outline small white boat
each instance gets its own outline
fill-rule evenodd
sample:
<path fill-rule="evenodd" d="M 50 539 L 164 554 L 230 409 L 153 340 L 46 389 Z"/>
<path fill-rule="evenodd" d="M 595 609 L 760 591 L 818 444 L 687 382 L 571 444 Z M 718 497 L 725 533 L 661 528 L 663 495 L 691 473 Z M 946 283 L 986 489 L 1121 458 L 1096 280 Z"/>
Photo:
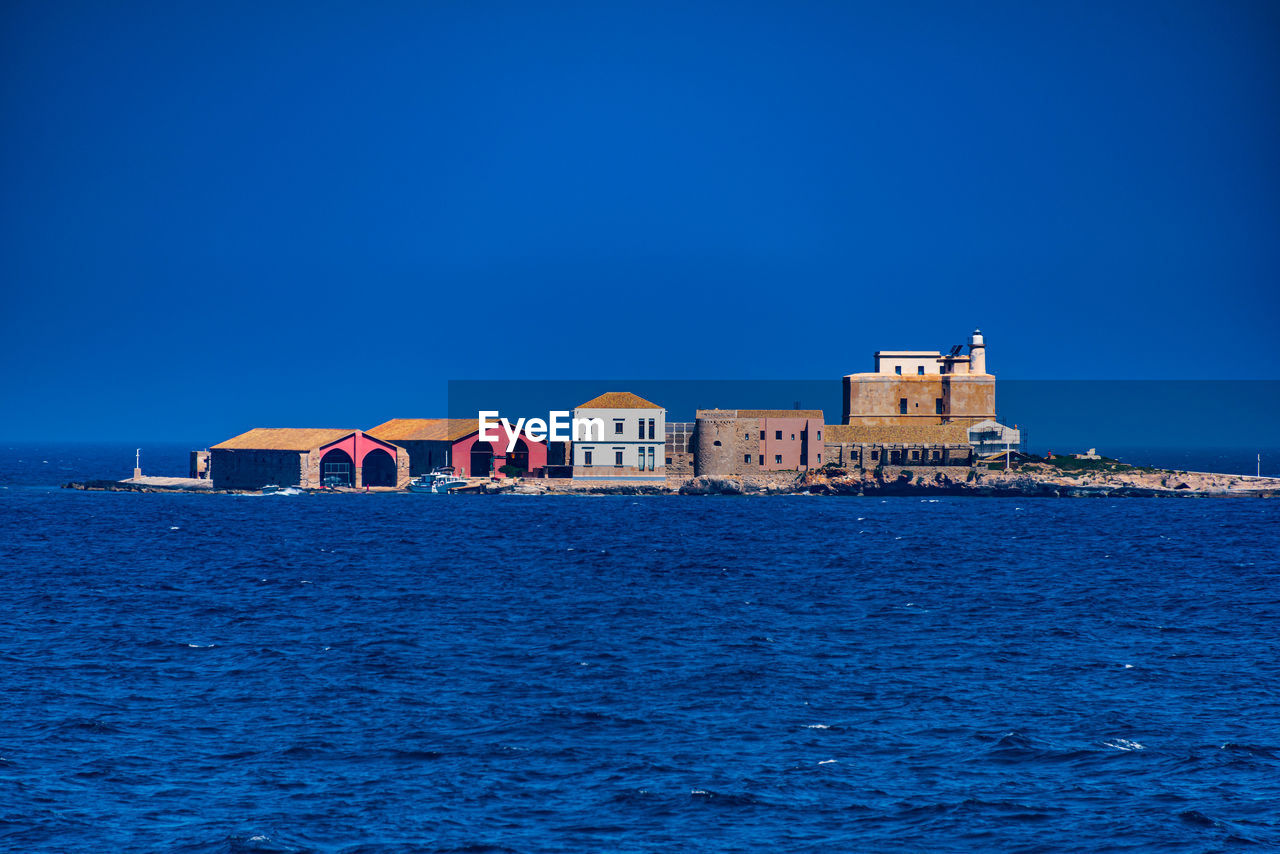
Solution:
<path fill-rule="evenodd" d="M 442 468 L 425 475 L 412 479 L 407 487 L 409 492 L 432 494 L 448 494 L 451 489 L 467 485 L 467 480 L 456 475 L 451 468 Z"/>
<path fill-rule="evenodd" d="M 262 487 L 261 494 L 266 495 L 299 495 L 304 494 L 302 490 L 296 487 L 284 487 L 275 484 L 271 484 Z"/>

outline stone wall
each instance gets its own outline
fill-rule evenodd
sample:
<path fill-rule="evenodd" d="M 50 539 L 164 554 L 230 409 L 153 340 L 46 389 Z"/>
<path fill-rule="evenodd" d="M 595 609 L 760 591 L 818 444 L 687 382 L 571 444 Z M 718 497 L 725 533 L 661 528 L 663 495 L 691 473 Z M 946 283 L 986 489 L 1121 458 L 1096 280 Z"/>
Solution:
<path fill-rule="evenodd" d="M 573 466 L 573 478 L 577 480 L 602 480 L 618 478 L 637 479 L 643 478 L 658 481 L 665 480 L 664 470 L 660 467 L 653 470 L 624 465 L 620 466 L 610 465 Z"/>
<path fill-rule="evenodd" d="M 294 451 L 212 449 L 209 454 L 214 487 L 220 489 L 257 489 L 270 484 L 285 486 L 312 486 L 304 480 L 305 464 L 308 454 Z"/>
<path fill-rule="evenodd" d="M 190 452 L 189 461 L 189 477 L 192 479 L 210 479 L 210 451 L 206 450 L 202 451 L 194 450 Z"/>
<path fill-rule="evenodd" d="M 452 443 L 445 440 L 399 440 L 395 444 L 406 452 L 410 476 L 417 476 L 429 473 L 436 468 L 447 465 Z"/>
<path fill-rule="evenodd" d="M 695 429 L 695 422 L 666 422 L 665 462 L 667 475 L 678 477 L 691 476 L 694 471 L 694 463 L 695 449 L 694 445 Z"/>
<path fill-rule="evenodd" d="M 401 489 L 406 489 L 412 477 L 411 472 L 411 462 L 409 454 L 403 448 L 399 448 L 396 456 L 397 474 L 396 488 Z"/>
<path fill-rule="evenodd" d="M 744 427 L 735 410 L 698 410 L 696 426 L 694 470 L 698 476 L 724 476 L 738 473 L 741 467 L 739 463 L 744 454 L 752 453 L 755 448 L 748 448 L 748 441 L 758 446 L 758 437 L 750 435 L 759 430 L 756 418 Z"/>
<path fill-rule="evenodd" d="M 824 460 L 838 467 L 853 470 L 863 470 L 892 465 L 943 466 L 969 466 L 973 460 L 972 447 L 966 443 L 859 443 L 827 442 Z"/>
<path fill-rule="evenodd" d="M 990 375 L 941 375 L 907 376 L 867 374 L 855 374 L 843 378 L 844 404 L 844 423 L 848 425 L 883 426 L 893 425 L 904 426 L 917 423 L 942 424 L 948 421 L 970 424 L 995 417 L 995 378 Z M 901 403 L 906 400 L 906 411 L 902 412 Z"/>
<path fill-rule="evenodd" d="M 697 410 L 694 446 L 695 450 L 694 469 L 698 476 L 719 477 L 735 475 L 753 475 L 773 472 L 794 473 L 809 467 L 820 466 L 826 462 L 823 435 L 824 426 L 820 411 L 802 410 Z"/>

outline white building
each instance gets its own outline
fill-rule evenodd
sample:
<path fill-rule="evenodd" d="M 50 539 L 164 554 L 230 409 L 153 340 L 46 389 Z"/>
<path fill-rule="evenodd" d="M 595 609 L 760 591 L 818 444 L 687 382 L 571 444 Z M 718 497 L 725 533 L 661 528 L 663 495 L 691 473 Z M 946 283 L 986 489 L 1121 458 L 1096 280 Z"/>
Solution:
<path fill-rule="evenodd" d="M 580 430 L 573 438 L 572 453 L 573 476 L 575 480 L 644 480 L 665 479 L 665 409 L 630 392 L 608 392 L 576 407 L 572 415 Z M 590 427 L 582 427 L 582 421 L 591 421 Z"/>
<path fill-rule="evenodd" d="M 1020 430 L 1003 425 L 993 420 L 986 420 L 973 425 L 968 428 L 968 439 L 974 449 L 974 453 L 979 457 L 1003 452 L 1007 449 L 1016 451 L 1020 450 L 1021 436 Z"/>

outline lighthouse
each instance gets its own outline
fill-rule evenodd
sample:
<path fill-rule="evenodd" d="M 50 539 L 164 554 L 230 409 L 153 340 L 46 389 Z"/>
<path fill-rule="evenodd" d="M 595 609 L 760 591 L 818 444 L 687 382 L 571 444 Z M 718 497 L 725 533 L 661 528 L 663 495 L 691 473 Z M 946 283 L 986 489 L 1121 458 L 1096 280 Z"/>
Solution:
<path fill-rule="evenodd" d="M 975 329 L 974 333 L 970 337 L 969 345 L 970 351 L 970 372 L 978 374 L 987 374 L 985 362 L 985 343 L 980 329 Z"/>

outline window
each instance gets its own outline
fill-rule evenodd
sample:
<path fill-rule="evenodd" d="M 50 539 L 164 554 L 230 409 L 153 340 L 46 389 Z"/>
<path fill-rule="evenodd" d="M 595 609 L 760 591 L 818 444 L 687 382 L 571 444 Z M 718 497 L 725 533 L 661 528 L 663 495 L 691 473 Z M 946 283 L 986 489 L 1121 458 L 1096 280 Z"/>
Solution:
<path fill-rule="evenodd" d="M 816 437 L 817 441 L 822 441 L 822 434 L 821 430 L 817 430 Z"/>
<path fill-rule="evenodd" d="M 763 454 L 761 454 L 758 459 L 758 463 L 760 466 L 764 466 L 765 462 L 765 458 Z"/>
<path fill-rule="evenodd" d="M 933 450 L 932 453 L 932 458 L 935 460 L 939 460 L 941 457 L 941 452 L 938 450 Z"/>
<path fill-rule="evenodd" d="M 720 440 L 715 440 L 713 443 L 714 446 L 718 447 L 722 446 L 722 444 Z"/>
<path fill-rule="evenodd" d="M 911 458 L 914 460 L 920 460 L 920 452 L 917 450 L 913 450 L 911 453 Z"/>
<path fill-rule="evenodd" d="M 749 433 L 744 433 L 744 439 L 749 441 L 750 437 L 750 433 L 748 432 Z"/>
<path fill-rule="evenodd" d="M 751 454 L 747 454 L 745 455 L 744 456 L 744 463 L 748 464 L 752 462 L 752 456 Z"/>
<path fill-rule="evenodd" d="M 619 466 L 619 467 L 623 465 L 623 450 L 615 450 L 615 466 Z"/>
<path fill-rule="evenodd" d="M 859 451 L 855 449 L 850 449 L 850 460 L 857 460 L 859 457 Z"/>
<path fill-rule="evenodd" d="M 901 398 L 899 404 L 899 410 L 900 414 L 906 414 L 908 410 L 908 402 L 907 398 Z"/>
<path fill-rule="evenodd" d="M 593 466 L 593 451 L 588 449 L 584 451 L 584 466 L 589 467 Z"/>
<path fill-rule="evenodd" d="M 655 451 L 654 447 L 649 447 L 647 452 L 648 464 L 649 471 L 655 470 Z"/>
<path fill-rule="evenodd" d="M 766 434 L 764 430 L 760 430 L 759 440 L 764 441 L 766 437 Z"/>
<path fill-rule="evenodd" d="M 346 462 L 331 462 L 323 463 L 323 473 L 324 477 L 322 483 L 332 478 L 340 479 L 347 484 L 351 483 L 350 463 Z"/>
<path fill-rule="evenodd" d="M 666 457 L 665 460 L 665 465 L 667 466 L 671 466 L 672 464 L 672 458 L 670 457 Z"/>
<path fill-rule="evenodd" d="M 648 438 L 651 440 L 655 438 L 655 431 L 656 419 L 648 419 Z"/>
<path fill-rule="evenodd" d="M 791 439 L 793 442 L 796 438 L 796 434 L 792 433 L 791 435 Z"/>
<path fill-rule="evenodd" d="M 822 454 L 818 452 L 817 457 L 817 462 L 821 464 L 822 458 Z"/>
<path fill-rule="evenodd" d="M 920 375 L 924 375 L 925 371 L 924 366 L 917 366 L 917 374 Z"/>
<path fill-rule="evenodd" d="M 895 368 L 895 372 L 898 376 L 902 374 L 902 366 L 900 365 L 896 365 Z"/>
<path fill-rule="evenodd" d="M 783 437 L 782 430 L 777 430 L 779 431 L 775 431 L 775 439 L 780 441 Z"/>
<path fill-rule="evenodd" d="M 875 461 L 879 459 L 879 451 L 873 450 L 870 455 L 870 460 Z"/>
<path fill-rule="evenodd" d="M 779 455 L 775 455 L 775 464 L 781 464 L 782 462 L 782 455 L 778 454 Z"/>
<path fill-rule="evenodd" d="M 614 419 L 614 435 L 621 435 L 623 432 L 623 426 L 624 422 L 623 419 Z"/>
<path fill-rule="evenodd" d="M 943 398 L 935 398 L 935 412 L 940 415 L 944 413 L 943 402 Z"/>

